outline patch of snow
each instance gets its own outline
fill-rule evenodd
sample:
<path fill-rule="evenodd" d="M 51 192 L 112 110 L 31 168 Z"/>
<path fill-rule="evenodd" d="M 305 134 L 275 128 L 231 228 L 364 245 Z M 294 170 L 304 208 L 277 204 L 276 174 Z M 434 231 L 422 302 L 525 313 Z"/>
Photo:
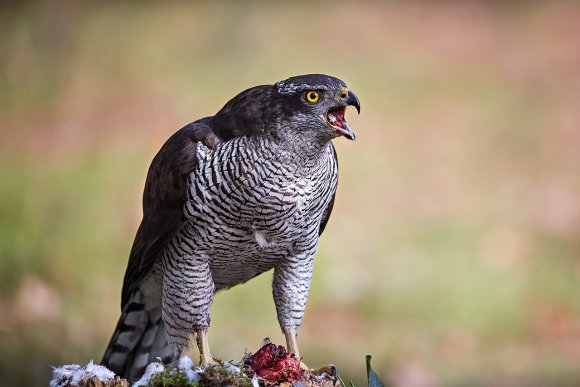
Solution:
<path fill-rule="evenodd" d="M 164 365 L 158 362 L 153 362 L 148 365 L 143 376 L 138 381 L 133 384 L 133 387 L 147 386 L 148 385 L 151 378 L 156 374 L 160 373 L 164 371 Z"/>
<path fill-rule="evenodd" d="M 67 385 L 78 385 L 82 380 L 96 377 L 102 382 L 114 380 L 115 374 L 110 370 L 103 366 L 96 364 L 95 365 L 92 359 L 86 366 L 77 365 L 77 364 L 66 365 L 59 367 L 53 367 L 53 377 L 49 384 L 52 387 L 63 387 Z"/>

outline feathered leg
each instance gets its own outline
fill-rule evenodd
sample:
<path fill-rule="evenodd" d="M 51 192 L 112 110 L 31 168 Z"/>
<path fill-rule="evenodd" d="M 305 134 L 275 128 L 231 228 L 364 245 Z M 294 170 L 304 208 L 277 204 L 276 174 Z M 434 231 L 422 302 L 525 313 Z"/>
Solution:
<path fill-rule="evenodd" d="M 200 354 L 200 361 L 203 365 L 213 362 L 207 337 L 207 332 L 210 322 L 210 311 L 215 287 L 210 270 L 208 259 L 204 257 L 189 256 L 173 257 L 166 254 L 164 258 L 164 273 L 162 299 L 163 318 L 168 340 L 182 350 L 189 346 L 192 334 L 195 333 Z"/>
<path fill-rule="evenodd" d="M 273 285 L 273 294 L 279 322 L 286 339 L 288 351 L 300 357 L 297 341 L 297 332 L 302 322 L 309 290 L 313 263 L 313 255 L 308 250 L 306 253 L 300 254 L 281 262 L 275 267 Z"/>

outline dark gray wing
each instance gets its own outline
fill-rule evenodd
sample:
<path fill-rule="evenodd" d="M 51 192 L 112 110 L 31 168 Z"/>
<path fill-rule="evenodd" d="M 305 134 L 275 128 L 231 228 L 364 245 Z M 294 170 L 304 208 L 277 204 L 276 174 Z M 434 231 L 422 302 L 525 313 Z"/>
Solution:
<path fill-rule="evenodd" d="M 129 300 L 137 285 L 151 269 L 158 256 L 169 242 L 184 225 L 183 206 L 187 199 L 187 176 L 196 166 L 196 146 L 199 141 L 212 150 L 219 143 L 240 136 L 256 136 L 262 134 L 264 129 L 264 120 L 262 102 L 270 94 L 271 86 L 265 85 L 255 87 L 242 92 L 227 103 L 215 116 L 202 119 L 187 125 L 170 137 L 155 157 L 148 172 L 143 197 L 143 218 L 134 241 L 125 275 L 122 294 L 122 309 Z"/>
<path fill-rule="evenodd" d="M 327 206 L 323 212 L 323 213 L 319 229 L 319 236 L 322 234 L 327 224 L 333 209 L 335 199 L 336 195 L 336 187 L 335 190 L 332 195 L 332 198 Z M 338 160 L 336 151 L 332 143 L 330 145 L 333 151 L 334 158 L 336 162 L 337 167 L 338 169 Z"/>
<path fill-rule="evenodd" d="M 271 89 L 271 85 L 263 85 L 248 89 L 240 93 L 225 104 L 223 108 L 208 121 L 208 125 L 212 128 L 215 134 L 225 141 L 241 136 L 256 136 L 264 133 L 265 128 L 264 126 L 270 122 L 263 116 L 268 112 L 263 106 L 263 100 L 268 97 Z"/>
<path fill-rule="evenodd" d="M 123 285 L 121 306 L 124 308 L 135 288 L 152 267 L 155 261 L 166 245 L 184 225 L 183 206 L 187 199 L 187 176 L 196 166 L 196 146 L 199 141 L 212 150 L 222 140 L 206 125 L 207 119 L 203 119 L 187 125 L 170 137 L 154 158 L 148 172 L 143 197 L 143 218 L 136 235 L 131 251 Z"/>

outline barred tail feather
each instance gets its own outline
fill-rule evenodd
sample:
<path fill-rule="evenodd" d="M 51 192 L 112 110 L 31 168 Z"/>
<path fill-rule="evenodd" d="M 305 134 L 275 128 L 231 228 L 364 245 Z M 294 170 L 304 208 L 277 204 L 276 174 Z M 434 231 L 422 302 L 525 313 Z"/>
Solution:
<path fill-rule="evenodd" d="M 101 363 L 116 374 L 133 382 L 140 378 L 148 364 L 159 359 L 165 364 L 170 363 L 179 357 L 178 351 L 171 345 L 167 343 L 162 320 L 159 314 L 154 320 L 151 313 L 145 309 L 144 304 L 132 300 L 125 307 L 119 320 L 115 331 L 106 350 Z"/>

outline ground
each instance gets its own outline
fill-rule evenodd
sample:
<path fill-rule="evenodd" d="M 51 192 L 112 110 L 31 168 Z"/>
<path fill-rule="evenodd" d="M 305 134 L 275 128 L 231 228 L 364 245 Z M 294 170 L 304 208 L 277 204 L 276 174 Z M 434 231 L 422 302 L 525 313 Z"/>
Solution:
<path fill-rule="evenodd" d="M 238 364 L 222 361 L 203 367 L 196 367 L 188 356 L 184 356 L 174 363 L 167 365 L 159 363 L 151 363 L 147 368 L 142 378 L 133 384 L 134 387 L 205 387 L 222 386 L 255 387 L 262 386 L 266 387 L 277 386 L 325 387 L 340 386 L 342 382 L 335 366 L 328 366 L 315 370 L 310 370 L 293 354 L 288 353 L 283 346 L 273 344 L 266 338 L 260 348 L 253 354 L 248 352 Z M 96 365 L 91 361 L 86 366 L 70 365 L 55 368 L 50 387 L 121 387 L 130 386 L 129 382 L 114 375 L 114 373 L 102 366 Z"/>

